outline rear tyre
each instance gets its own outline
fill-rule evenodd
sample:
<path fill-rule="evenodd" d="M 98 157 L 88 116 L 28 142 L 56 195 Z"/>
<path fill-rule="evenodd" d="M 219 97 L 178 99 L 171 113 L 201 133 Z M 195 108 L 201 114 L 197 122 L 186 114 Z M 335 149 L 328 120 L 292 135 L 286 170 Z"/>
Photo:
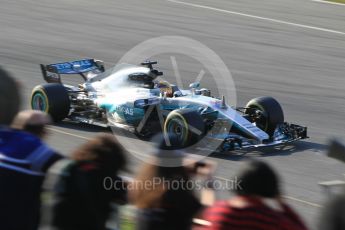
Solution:
<path fill-rule="evenodd" d="M 62 84 L 56 83 L 48 83 L 46 84 L 38 85 L 33 89 L 31 99 L 31 108 L 34 110 L 39 110 L 47 113 L 51 116 L 53 120 L 57 122 L 62 120 L 68 116 L 70 109 L 70 101 L 68 93 L 66 89 Z"/>
<path fill-rule="evenodd" d="M 246 108 L 250 108 L 245 110 L 245 114 L 249 115 L 251 121 L 256 123 L 257 127 L 258 127 L 267 133 L 271 138 L 274 134 L 274 132 L 278 124 L 284 123 L 284 114 L 280 104 L 279 105 L 278 101 L 271 97 L 259 97 L 251 100 L 247 103 Z"/>
<path fill-rule="evenodd" d="M 166 143 L 169 146 L 180 148 L 187 147 L 196 143 L 201 139 L 205 132 L 205 125 L 202 118 L 200 114 L 194 110 L 190 109 L 181 109 L 170 112 L 165 121 L 164 128 L 163 132 L 165 137 L 168 137 L 170 143 Z M 165 139 L 166 142 L 168 141 Z"/>

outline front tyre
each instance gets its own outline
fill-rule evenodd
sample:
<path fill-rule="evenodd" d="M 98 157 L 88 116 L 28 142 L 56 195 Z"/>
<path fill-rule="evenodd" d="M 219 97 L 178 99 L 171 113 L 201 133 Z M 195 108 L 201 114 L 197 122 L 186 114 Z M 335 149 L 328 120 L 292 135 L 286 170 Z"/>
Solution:
<path fill-rule="evenodd" d="M 53 120 L 57 122 L 62 120 L 68 116 L 70 109 L 70 101 L 68 93 L 66 89 L 62 84 L 56 83 L 48 83 L 46 84 L 38 85 L 33 89 L 31 99 L 31 108 L 34 110 L 39 110 L 48 113 L 53 119 Z"/>
<path fill-rule="evenodd" d="M 164 133 L 166 145 L 179 148 L 187 147 L 194 144 L 199 141 L 205 132 L 205 125 L 202 118 L 200 114 L 194 110 L 190 109 L 181 109 L 170 112 L 165 121 L 163 133 Z"/>
<path fill-rule="evenodd" d="M 278 101 L 271 97 L 265 96 L 267 97 L 261 97 L 255 98 L 249 101 L 246 106 L 245 114 L 249 115 L 251 121 L 256 123 L 257 127 L 258 127 L 264 131 L 271 137 L 273 136 L 277 125 L 284 123 L 284 114 L 281 106 Z"/>

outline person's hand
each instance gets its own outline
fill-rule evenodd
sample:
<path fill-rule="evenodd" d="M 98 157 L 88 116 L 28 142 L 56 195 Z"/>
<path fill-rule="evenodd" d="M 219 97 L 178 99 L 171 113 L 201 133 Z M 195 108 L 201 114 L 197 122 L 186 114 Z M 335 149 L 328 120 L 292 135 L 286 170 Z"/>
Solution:
<path fill-rule="evenodd" d="M 213 175 L 216 169 L 216 163 L 212 161 L 206 160 L 185 159 L 184 160 L 184 164 L 190 174 L 197 176 L 201 176 L 209 178 L 210 177 Z"/>

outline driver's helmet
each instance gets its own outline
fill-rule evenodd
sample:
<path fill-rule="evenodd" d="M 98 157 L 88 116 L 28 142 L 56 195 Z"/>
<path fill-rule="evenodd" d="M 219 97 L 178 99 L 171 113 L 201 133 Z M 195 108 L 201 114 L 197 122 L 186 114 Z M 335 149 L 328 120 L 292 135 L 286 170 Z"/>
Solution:
<path fill-rule="evenodd" d="M 173 89 L 170 83 L 166 81 L 162 81 L 164 80 L 160 81 L 156 83 L 156 87 L 159 88 L 162 94 L 166 93 L 167 98 L 168 97 L 172 97 L 173 95 Z"/>

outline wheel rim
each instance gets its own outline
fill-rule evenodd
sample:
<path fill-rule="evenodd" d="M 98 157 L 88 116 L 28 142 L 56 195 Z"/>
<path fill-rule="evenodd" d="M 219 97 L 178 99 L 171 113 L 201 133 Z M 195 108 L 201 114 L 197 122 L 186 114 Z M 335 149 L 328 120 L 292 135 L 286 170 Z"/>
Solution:
<path fill-rule="evenodd" d="M 264 111 L 260 108 L 255 108 L 258 110 L 262 113 L 260 117 L 256 120 L 255 121 L 256 126 L 265 131 L 267 131 L 268 127 L 268 118 L 266 114 L 265 116 L 265 111 Z"/>
<path fill-rule="evenodd" d="M 32 99 L 32 104 L 31 102 L 32 109 L 47 112 L 48 107 L 47 104 L 46 98 L 43 94 L 39 93 L 38 93 L 34 94 L 34 95 Z"/>
<path fill-rule="evenodd" d="M 167 127 L 166 131 L 170 138 L 177 141 L 177 143 L 182 145 L 186 144 L 188 131 L 183 122 L 183 121 L 177 118 L 174 118 L 170 120 L 167 126 Z"/>

